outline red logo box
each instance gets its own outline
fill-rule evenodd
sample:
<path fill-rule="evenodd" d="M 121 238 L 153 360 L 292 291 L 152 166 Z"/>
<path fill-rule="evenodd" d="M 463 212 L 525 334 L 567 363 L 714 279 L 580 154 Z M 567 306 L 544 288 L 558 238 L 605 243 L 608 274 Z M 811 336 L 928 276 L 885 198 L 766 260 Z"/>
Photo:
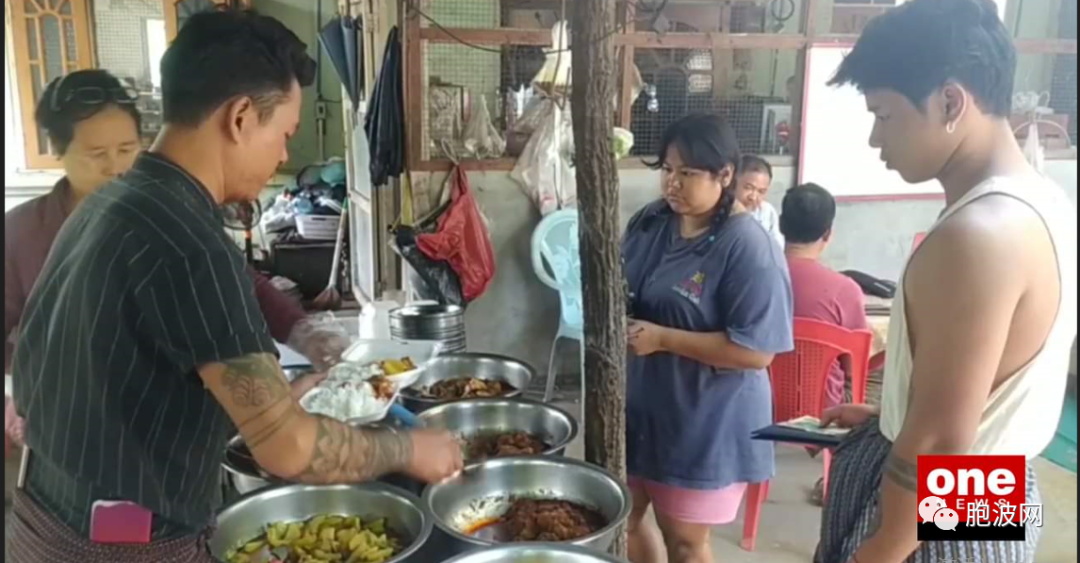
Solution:
<path fill-rule="evenodd" d="M 919 456 L 917 464 L 919 505 L 916 517 L 919 541 L 1025 541 L 1025 524 L 1034 523 L 1041 526 L 1041 506 L 1026 505 L 1026 459 L 1022 456 Z"/>

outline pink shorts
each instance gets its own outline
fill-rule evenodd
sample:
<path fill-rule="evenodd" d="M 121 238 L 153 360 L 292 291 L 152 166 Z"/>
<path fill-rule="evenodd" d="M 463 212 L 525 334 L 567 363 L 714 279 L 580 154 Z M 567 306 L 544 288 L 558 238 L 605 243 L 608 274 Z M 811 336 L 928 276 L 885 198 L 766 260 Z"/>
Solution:
<path fill-rule="evenodd" d="M 714 525 L 726 524 L 735 520 L 747 486 L 747 483 L 735 483 L 721 489 L 707 490 L 698 490 L 671 486 L 631 476 L 628 480 L 628 485 L 636 495 L 643 492 L 647 495 L 656 511 L 667 517 L 683 523 L 693 524 Z"/>

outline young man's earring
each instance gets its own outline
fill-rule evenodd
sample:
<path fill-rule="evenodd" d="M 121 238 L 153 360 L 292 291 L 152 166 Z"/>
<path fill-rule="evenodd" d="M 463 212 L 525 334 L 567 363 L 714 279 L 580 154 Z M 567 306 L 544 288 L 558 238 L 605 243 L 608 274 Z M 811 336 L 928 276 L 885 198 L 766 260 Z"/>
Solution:
<path fill-rule="evenodd" d="M 955 133 L 956 127 L 956 121 L 952 121 L 946 124 L 946 132 L 951 135 Z"/>

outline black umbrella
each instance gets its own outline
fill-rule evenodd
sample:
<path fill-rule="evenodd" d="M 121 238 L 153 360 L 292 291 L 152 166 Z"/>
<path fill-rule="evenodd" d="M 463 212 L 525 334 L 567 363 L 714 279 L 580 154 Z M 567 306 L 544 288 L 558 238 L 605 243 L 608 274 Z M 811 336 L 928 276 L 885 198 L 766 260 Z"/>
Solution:
<path fill-rule="evenodd" d="M 360 23 L 350 16 L 336 17 L 323 27 L 319 34 L 319 42 L 325 50 L 333 65 L 355 108 L 358 104 L 360 91 L 359 84 L 359 78 L 361 71 L 358 67 L 359 56 L 357 37 L 360 30 Z"/>

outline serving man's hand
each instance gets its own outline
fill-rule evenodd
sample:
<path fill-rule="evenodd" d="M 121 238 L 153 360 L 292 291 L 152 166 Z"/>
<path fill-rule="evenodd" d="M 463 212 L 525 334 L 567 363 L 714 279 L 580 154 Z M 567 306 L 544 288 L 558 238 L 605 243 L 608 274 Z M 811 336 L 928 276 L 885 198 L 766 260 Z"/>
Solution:
<path fill-rule="evenodd" d="M 298 401 L 313 388 L 327 378 L 327 372 L 315 372 L 302 375 L 290 383 L 290 392 L 293 398 Z"/>
<path fill-rule="evenodd" d="M 463 467 L 463 456 L 462 445 L 451 433 L 444 430 L 430 430 L 422 429 L 410 432 L 413 450 L 411 458 L 405 473 L 414 478 L 430 484 L 435 484 L 454 477 L 460 473 Z"/>
<path fill-rule="evenodd" d="M 408 475 L 426 483 L 437 483 L 455 477 L 463 468 L 463 455 L 461 443 L 449 432 L 442 430 L 426 430 L 422 429 L 407 433 L 411 443 L 412 449 L 408 464 L 404 471 Z M 290 383 L 290 393 L 297 401 L 326 378 L 328 374 L 315 372 L 303 375 Z"/>

